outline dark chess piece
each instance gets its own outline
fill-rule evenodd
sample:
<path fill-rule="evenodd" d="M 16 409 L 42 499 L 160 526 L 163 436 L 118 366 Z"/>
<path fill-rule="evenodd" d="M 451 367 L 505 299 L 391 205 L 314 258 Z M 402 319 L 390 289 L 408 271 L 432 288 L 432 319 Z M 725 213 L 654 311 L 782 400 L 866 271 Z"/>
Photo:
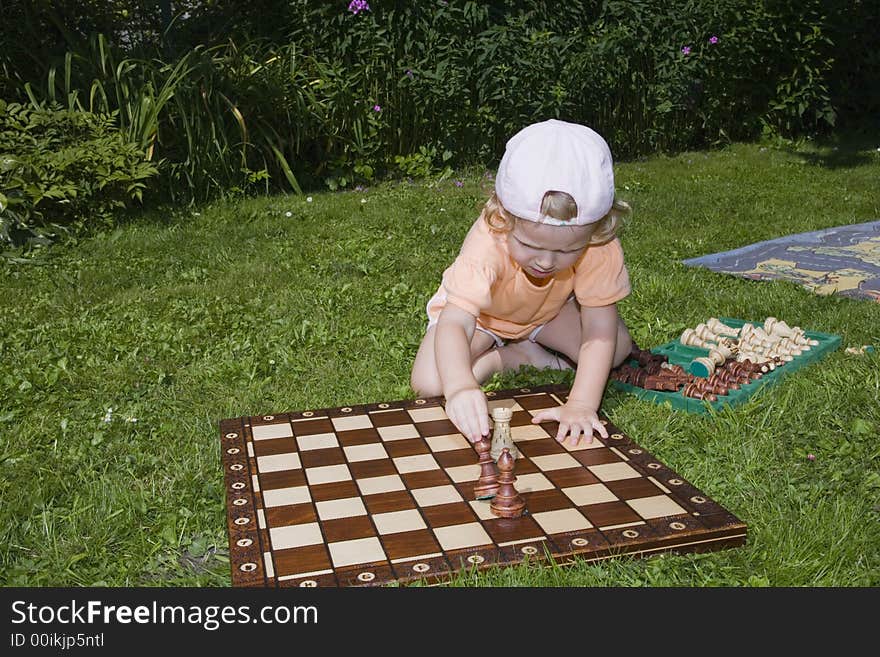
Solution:
<path fill-rule="evenodd" d="M 515 462 L 508 449 L 504 448 L 498 460 L 498 466 L 500 473 L 498 482 L 500 485 L 490 505 L 490 509 L 493 514 L 502 518 L 514 518 L 522 516 L 525 510 L 525 502 L 513 486 L 516 479 L 513 473 Z"/>
<path fill-rule="evenodd" d="M 475 443 L 475 447 L 479 455 L 479 464 L 481 468 L 480 477 L 474 487 L 474 491 L 476 499 L 490 499 L 494 497 L 499 487 L 499 472 L 496 464 L 490 453 L 491 445 L 485 438 Z"/>

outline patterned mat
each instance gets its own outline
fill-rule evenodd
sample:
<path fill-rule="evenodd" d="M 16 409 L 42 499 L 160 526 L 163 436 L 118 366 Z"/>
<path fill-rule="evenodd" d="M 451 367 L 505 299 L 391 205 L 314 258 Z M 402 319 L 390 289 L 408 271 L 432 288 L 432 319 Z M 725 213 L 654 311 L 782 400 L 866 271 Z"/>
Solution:
<path fill-rule="evenodd" d="M 684 265 L 704 267 L 717 272 L 728 273 L 755 280 L 767 280 L 780 279 L 795 282 L 820 295 L 836 294 L 856 299 L 866 299 L 880 302 L 880 220 L 859 224 L 841 226 L 813 232 L 797 234 L 754 244 L 735 250 L 684 260 Z"/>

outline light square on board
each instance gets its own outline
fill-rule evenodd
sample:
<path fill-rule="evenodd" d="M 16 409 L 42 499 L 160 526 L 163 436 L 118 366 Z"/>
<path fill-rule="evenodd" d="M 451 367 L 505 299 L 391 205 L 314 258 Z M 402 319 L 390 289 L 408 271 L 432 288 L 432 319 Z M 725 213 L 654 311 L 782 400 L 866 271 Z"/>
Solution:
<path fill-rule="evenodd" d="M 588 469 L 601 481 L 611 481 L 629 478 L 640 477 L 640 474 L 625 462 L 620 462 L 616 463 L 611 463 L 588 466 Z"/>
<path fill-rule="evenodd" d="M 364 538 L 338 542 L 328 544 L 333 565 L 338 568 L 357 564 L 384 561 L 386 557 L 378 538 L 374 536 Z"/>
<path fill-rule="evenodd" d="M 288 505 L 305 503 L 311 501 L 311 494 L 307 486 L 285 487 L 287 488 L 265 489 L 262 493 L 265 507 L 283 506 Z"/>
<path fill-rule="evenodd" d="M 427 527 L 421 514 L 415 509 L 409 509 L 398 511 L 385 513 L 375 514 L 372 517 L 377 529 L 378 533 L 384 535 L 424 529 Z"/>
<path fill-rule="evenodd" d="M 578 531 L 594 527 L 577 509 L 561 509 L 531 514 L 533 518 L 547 534 L 553 534 Z"/>
<path fill-rule="evenodd" d="M 270 538 L 273 549 L 285 549 L 319 544 L 323 543 L 323 538 L 319 523 L 306 523 L 304 524 L 283 526 L 269 529 Z"/>
<path fill-rule="evenodd" d="M 373 426 L 368 415 L 355 415 L 353 416 L 344 416 L 331 418 L 331 421 L 335 430 L 340 431 L 369 428 Z"/>
<path fill-rule="evenodd" d="M 416 428 L 413 424 L 406 424 L 404 425 L 394 425 L 382 427 L 378 427 L 377 430 L 382 440 L 387 441 L 402 440 L 414 438 L 418 438 L 419 434 Z"/>
<path fill-rule="evenodd" d="M 297 444 L 301 451 L 314 450 L 337 447 L 339 443 L 334 433 L 324 433 L 322 434 L 314 434 L 297 437 Z"/>
<path fill-rule="evenodd" d="M 616 501 L 618 498 L 606 487 L 602 483 L 565 488 L 561 490 L 575 505 L 581 506 Z"/>
<path fill-rule="evenodd" d="M 553 484 L 547 477 L 540 473 L 530 473 L 517 476 L 514 486 L 520 493 L 524 493 L 536 491 L 547 490 L 554 488 Z M 480 477 L 478 473 L 477 478 Z"/>
<path fill-rule="evenodd" d="M 394 491 L 405 490 L 405 485 L 398 474 L 361 479 L 357 479 L 357 483 L 362 495 L 369 495 Z"/>
<path fill-rule="evenodd" d="M 529 424 L 531 425 L 513 426 L 510 429 L 512 441 L 518 441 L 535 440 L 547 438 L 549 434 L 547 432 L 542 426 Z"/>
<path fill-rule="evenodd" d="M 588 441 L 585 437 L 580 437 L 576 443 L 573 443 L 569 435 L 565 440 L 560 445 L 569 452 L 575 452 L 585 450 L 604 448 L 605 446 L 594 434 L 592 441 Z"/>
<path fill-rule="evenodd" d="M 353 497 L 316 502 L 316 507 L 317 513 L 321 520 L 327 520 L 357 516 L 368 515 L 362 500 L 360 497 Z"/>
<path fill-rule="evenodd" d="M 684 514 L 688 512 L 666 495 L 657 495 L 657 496 L 634 499 L 626 501 L 639 515 L 646 519 Z"/>
<path fill-rule="evenodd" d="M 260 472 L 275 472 L 285 470 L 292 470 L 301 468 L 301 461 L 298 453 L 294 452 L 257 457 L 257 467 Z"/>
<path fill-rule="evenodd" d="M 417 489 L 410 491 L 419 506 L 424 507 L 462 501 L 463 499 L 454 486 L 448 485 L 439 486 Z"/>
<path fill-rule="evenodd" d="M 492 512 L 490 507 L 491 499 L 485 499 L 483 500 L 470 500 L 468 503 L 479 519 L 484 521 L 489 520 L 493 520 L 497 518 Z"/>
<path fill-rule="evenodd" d="M 492 540 L 483 527 L 479 522 L 475 522 L 465 524 L 434 528 L 433 531 L 443 549 L 448 550 L 482 546 L 492 544 Z"/>
<path fill-rule="evenodd" d="M 293 432 L 289 423 L 282 423 L 253 426 L 251 428 L 251 433 L 254 440 L 258 440 L 279 438 L 292 437 Z"/>
<path fill-rule="evenodd" d="M 515 412 L 525 410 L 513 399 L 489 399 L 487 404 L 490 417 L 492 416 L 492 411 L 496 408 L 509 408 L 511 412 Z"/>
<path fill-rule="evenodd" d="M 435 407 L 421 408 L 414 408 L 407 410 L 413 422 L 417 423 L 438 420 L 449 419 L 442 406 L 433 406 Z"/>
<path fill-rule="evenodd" d="M 481 469 L 480 464 L 468 464 L 470 465 L 465 465 L 447 468 L 446 471 L 452 481 L 458 483 L 471 481 L 475 481 L 479 478 Z"/>
<path fill-rule="evenodd" d="M 314 485 L 349 480 L 352 478 L 347 465 L 343 464 L 335 465 L 323 466 L 305 469 L 306 476 L 310 485 Z"/>
<path fill-rule="evenodd" d="M 532 462 L 542 471 L 556 470 L 574 467 L 579 467 L 581 464 L 569 454 L 564 453 L 560 454 L 555 454 L 540 456 L 535 456 L 531 458 Z"/>
<path fill-rule="evenodd" d="M 373 443 L 362 445 L 356 445 L 342 448 L 349 462 L 358 462 L 389 458 L 387 452 L 381 443 Z"/>
<path fill-rule="evenodd" d="M 421 455 L 406 456 L 392 459 L 399 473 L 403 474 L 437 469 L 439 466 L 434 457 L 429 454 L 419 454 Z"/>
<path fill-rule="evenodd" d="M 460 434 L 449 434 L 443 435 L 426 437 L 425 441 L 433 452 L 440 452 L 464 449 L 468 448 L 470 444 L 466 438 Z"/>

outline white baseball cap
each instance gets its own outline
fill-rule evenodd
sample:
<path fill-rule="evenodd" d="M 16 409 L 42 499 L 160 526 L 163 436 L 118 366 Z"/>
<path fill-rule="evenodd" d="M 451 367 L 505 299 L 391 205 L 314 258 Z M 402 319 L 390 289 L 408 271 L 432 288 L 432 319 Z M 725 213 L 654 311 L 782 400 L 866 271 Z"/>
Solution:
<path fill-rule="evenodd" d="M 509 139 L 496 175 L 495 190 L 497 197 L 505 209 L 520 218 L 553 225 L 587 225 L 602 219 L 611 209 L 614 199 L 613 161 L 609 146 L 599 134 L 584 125 L 552 119 L 527 126 Z M 569 221 L 561 221 L 540 213 L 544 195 L 551 191 L 567 192 L 577 204 L 577 215 Z"/>

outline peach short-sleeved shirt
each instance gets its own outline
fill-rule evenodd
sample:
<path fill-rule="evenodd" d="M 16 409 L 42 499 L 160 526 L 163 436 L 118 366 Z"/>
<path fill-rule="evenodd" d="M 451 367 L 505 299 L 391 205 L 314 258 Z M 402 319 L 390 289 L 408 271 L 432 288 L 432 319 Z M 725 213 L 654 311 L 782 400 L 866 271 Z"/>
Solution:
<path fill-rule="evenodd" d="M 476 317 L 478 325 L 505 339 L 520 339 L 555 317 L 572 294 L 582 306 L 591 307 L 609 305 L 623 299 L 632 291 L 620 243 L 616 238 L 602 245 L 590 245 L 572 267 L 555 273 L 549 282 L 541 286 L 534 285 L 508 252 L 506 232 L 492 232 L 484 219 L 480 218 L 471 227 L 454 262 L 444 271 L 439 289 L 427 306 L 429 322 L 436 321 L 444 305 L 449 301 Z"/>

